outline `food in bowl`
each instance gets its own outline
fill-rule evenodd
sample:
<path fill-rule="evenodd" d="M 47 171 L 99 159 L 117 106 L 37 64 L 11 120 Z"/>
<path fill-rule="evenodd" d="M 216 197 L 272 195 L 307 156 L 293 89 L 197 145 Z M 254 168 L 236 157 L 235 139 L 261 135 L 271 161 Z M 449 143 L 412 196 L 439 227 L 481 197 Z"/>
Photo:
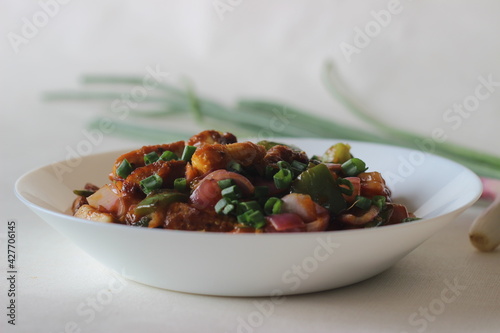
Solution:
<path fill-rule="evenodd" d="M 94 221 L 123 224 L 140 227 L 200 231 L 243 233 L 308 232 L 378 227 L 402 223 L 417 219 L 404 205 L 392 202 L 390 190 L 379 172 L 369 170 L 362 159 L 353 156 L 350 145 L 343 143 L 335 143 L 321 156 L 309 156 L 298 147 L 269 141 L 251 142 L 238 142 L 234 134 L 208 130 L 192 136 L 189 140 L 143 147 L 120 156 L 116 159 L 109 177 L 111 182 L 100 187 L 87 183 L 82 190 L 75 190 L 76 198 L 72 207 L 74 216 Z"/>

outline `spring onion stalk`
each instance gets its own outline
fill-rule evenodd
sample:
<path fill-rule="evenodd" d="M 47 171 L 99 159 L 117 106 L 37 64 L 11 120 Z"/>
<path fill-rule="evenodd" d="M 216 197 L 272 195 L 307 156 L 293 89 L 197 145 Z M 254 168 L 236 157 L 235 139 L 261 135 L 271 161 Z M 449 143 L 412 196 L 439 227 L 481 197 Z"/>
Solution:
<path fill-rule="evenodd" d="M 395 128 L 379 120 L 359 105 L 351 95 L 331 63 L 326 66 L 324 74 L 325 84 L 334 97 L 339 101 L 351 112 L 362 120 L 373 125 L 373 132 L 348 126 L 333 119 L 325 119 L 310 112 L 272 101 L 248 100 L 241 100 L 233 107 L 228 107 L 212 100 L 195 95 L 194 89 L 189 85 L 183 90 L 162 82 L 135 107 L 128 110 L 130 116 L 142 118 L 154 117 L 167 119 L 172 116 L 189 117 L 194 116 L 194 120 L 203 127 L 223 128 L 240 136 L 253 136 L 260 135 L 270 128 L 273 117 L 284 119 L 286 123 L 279 135 L 289 137 L 317 137 L 338 139 L 368 141 L 386 144 L 394 144 L 415 149 L 415 140 L 424 140 L 424 137 Z M 142 85 L 144 78 L 137 76 L 86 75 L 81 83 L 87 88 L 92 88 L 96 91 L 67 91 L 45 93 L 45 101 L 106 101 L 122 100 L 134 85 Z M 436 154 L 452 159 L 476 172 L 480 176 L 500 179 L 500 157 L 449 143 L 434 142 Z M 113 120 L 111 115 L 96 119 L 90 124 L 90 128 L 98 128 L 104 119 L 113 129 L 113 134 L 144 139 L 153 142 L 162 142 L 189 138 L 190 133 L 182 132 L 159 126 L 155 127 L 137 122 L 135 119 L 127 122 Z M 122 92 L 103 92 L 98 89 L 110 89 L 110 87 L 120 88 Z"/>
<path fill-rule="evenodd" d="M 425 140 L 426 138 L 415 134 L 392 127 L 373 116 L 354 101 L 350 94 L 341 80 L 334 66 L 331 62 L 326 64 L 325 68 L 324 79 L 326 85 L 330 92 L 354 114 L 367 123 L 373 125 L 381 131 L 401 140 L 408 144 L 415 145 L 415 142 Z M 481 152 L 461 146 L 448 143 L 434 142 L 437 153 L 447 153 L 462 158 L 483 163 L 487 163 L 500 169 L 500 157 Z"/>

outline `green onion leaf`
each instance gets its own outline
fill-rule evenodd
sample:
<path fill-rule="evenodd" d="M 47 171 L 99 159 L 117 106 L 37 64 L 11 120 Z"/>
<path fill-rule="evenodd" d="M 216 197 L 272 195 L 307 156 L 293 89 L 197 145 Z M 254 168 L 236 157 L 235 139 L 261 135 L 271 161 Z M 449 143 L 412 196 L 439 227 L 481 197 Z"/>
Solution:
<path fill-rule="evenodd" d="M 152 164 L 152 163 L 156 162 L 159 158 L 158 154 L 154 151 L 144 155 L 144 161 L 146 165 Z"/>
<path fill-rule="evenodd" d="M 227 215 L 233 212 L 235 209 L 236 208 L 235 205 L 231 204 L 228 204 L 223 208 L 222 213 L 226 215 Z"/>
<path fill-rule="evenodd" d="M 217 182 L 220 189 L 222 190 L 229 187 L 233 185 L 235 185 L 233 179 L 229 178 L 228 179 L 224 179 L 220 180 Z"/>
<path fill-rule="evenodd" d="M 381 210 L 385 207 L 386 203 L 386 199 L 385 197 L 380 195 L 377 195 L 372 198 L 372 200 L 373 204 L 379 208 Z"/>
<path fill-rule="evenodd" d="M 286 169 L 290 170 L 290 164 L 288 162 L 284 161 L 278 161 L 277 164 L 280 170 L 282 169 Z"/>
<path fill-rule="evenodd" d="M 144 179 L 139 182 L 141 188 L 145 194 L 148 194 L 154 190 L 161 188 L 163 181 L 163 180 L 159 175 L 155 174 L 153 174 L 153 175 Z"/>
<path fill-rule="evenodd" d="M 255 210 L 249 210 L 244 213 L 237 216 L 237 218 L 238 222 L 242 223 L 248 226 L 258 229 L 262 228 L 266 223 L 266 220 L 263 214 L 259 210 L 253 211 Z"/>
<path fill-rule="evenodd" d="M 221 192 L 222 196 L 227 199 L 232 200 L 236 200 L 241 198 L 242 196 L 242 194 L 238 186 L 237 185 L 233 185 L 223 189 Z"/>
<path fill-rule="evenodd" d="M 238 163 L 234 161 L 231 161 L 228 166 L 227 169 L 229 171 L 237 173 L 241 173 L 243 172 L 243 168 L 242 168 L 241 164 Z"/>
<path fill-rule="evenodd" d="M 288 169 L 280 169 L 273 177 L 274 183 L 277 189 L 284 189 L 290 187 L 290 186 L 292 182 L 292 172 Z"/>
<path fill-rule="evenodd" d="M 174 189 L 180 192 L 185 192 L 187 188 L 187 183 L 186 178 L 178 178 L 174 180 Z"/>
<path fill-rule="evenodd" d="M 228 203 L 228 202 L 225 198 L 221 198 L 216 204 L 214 208 L 217 214 L 223 213 L 222 212 L 223 210 Z"/>
<path fill-rule="evenodd" d="M 127 159 L 124 159 L 116 170 L 116 174 L 120 177 L 124 179 L 128 177 L 133 170 L 133 168 L 131 164 L 129 163 Z"/>
<path fill-rule="evenodd" d="M 181 157 L 181 160 L 188 162 L 190 161 L 192 156 L 196 150 L 198 148 L 194 146 L 185 146 Z"/>
<path fill-rule="evenodd" d="M 272 197 L 268 199 L 264 205 L 264 211 L 266 215 L 270 215 L 277 214 L 281 213 L 283 202 L 282 200 L 276 197 Z"/>
<path fill-rule="evenodd" d="M 170 151 L 164 151 L 160 157 L 161 160 L 166 161 L 174 160 L 178 160 L 178 156 L 174 153 Z"/>
<path fill-rule="evenodd" d="M 257 201 L 246 201 L 244 202 L 240 202 L 238 205 L 238 211 L 240 214 L 250 210 L 256 211 L 257 210 L 261 210 L 261 208 Z"/>
<path fill-rule="evenodd" d="M 356 199 L 355 206 L 361 209 L 365 210 L 369 209 L 372 204 L 372 200 L 362 196 L 357 196 Z"/>
<path fill-rule="evenodd" d="M 308 165 L 299 161 L 295 160 L 294 159 L 290 165 L 291 169 L 296 176 L 306 170 Z"/>
<path fill-rule="evenodd" d="M 347 161 L 341 165 L 342 169 L 347 176 L 357 176 L 358 174 L 363 172 L 367 170 L 366 164 L 361 160 L 357 158 L 352 158 Z"/>
<path fill-rule="evenodd" d="M 265 168 L 265 178 L 269 179 L 273 178 L 273 177 L 278 171 L 278 169 L 271 166 L 272 165 L 267 165 Z"/>
<path fill-rule="evenodd" d="M 354 187 L 352 183 L 348 180 L 344 178 L 339 178 L 338 177 L 337 182 L 339 185 L 344 185 L 348 186 L 347 190 L 345 187 L 339 186 L 341 192 L 346 195 L 349 196 L 353 194 Z"/>

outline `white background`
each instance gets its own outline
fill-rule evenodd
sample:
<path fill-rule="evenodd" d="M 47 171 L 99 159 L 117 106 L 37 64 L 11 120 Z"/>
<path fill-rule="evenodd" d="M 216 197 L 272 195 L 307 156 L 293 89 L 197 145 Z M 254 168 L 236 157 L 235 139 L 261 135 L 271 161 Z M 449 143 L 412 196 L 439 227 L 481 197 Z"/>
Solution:
<path fill-rule="evenodd" d="M 30 169 L 65 158 L 69 147 L 74 147 L 85 138 L 82 131 L 93 117 L 102 113 L 106 105 L 45 104 L 41 98 L 44 92 L 79 87 L 78 79 L 82 73 L 133 74 L 143 77 L 147 67 L 159 67 L 170 74 L 169 83 L 180 84 L 187 78 L 193 82 L 198 93 L 229 104 L 242 97 L 265 98 L 288 103 L 325 117 L 369 129 L 328 94 L 321 81 L 321 69 L 326 61 L 333 60 L 358 100 L 374 115 L 391 125 L 427 135 L 437 128 L 443 129 L 450 141 L 499 155 L 500 92 L 494 91 L 454 129 L 444 116 L 447 109 L 473 95 L 481 77 L 500 83 L 499 3 L 495 1 L 416 1 L 401 0 L 398 13 L 358 52 L 347 58 L 339 46 L 347 44 L 355 45 L 356 31 L 374 22 L 374 13 L 387 9 L 390 1 L 222 1 L 214 3 L 232 3 L 231 10 L 219 12 L 212 1 L 87 1 L 75 0 L 53 7 L 54 14 L 20 45 L 13 42 L 13 35 L 24 36 L 26 21 L 33 22 L 48 2 L 1 0 L 0 8 L 1 203 L 1 223 L 13 218 L 19 222 L 21 280 L 19 284 L 19 331 L 61 332 L 68 321 L 82 319 L 74 312 L 78 305 L 113 281 L 112 275 L 45 225 L 13 196 L 13 186 L 16 179 Z M 450 305 L 426 330 L 473 330 L 460 315 L 472 312 L 479 331 L 487 331 L 500 324 L 488 307 L 482 308 L 478 294 L 486 297 L 485 305 L 498 307 L 498 253 L 481 257 L 468 246 L 466 231 L 471 221 L 485 207 L 474 207 L 461 218 L 459 226 L 426 243 L 393 270 L 362 285 L 323 294 L 293 298 L 280 307 L 257 331 L 283 330 L 334 329 L 336 323 L 346 332 L 360 326 L 374 331 L 416 331 L 407 318 L 421 306 L 426 306 L 442 288 L 444 279 L 458 276 L 457 269 L 473 268 L 466 281 L 480 280 L 470 290 L 468 300 Z M 153 332 L 169 326 L 169 331 L 236 331 L 238 317 L 244 318 L 256 309 L 251 300 L 210 298 L 157 290 L 131 283 L 92 322 L 81 327 L 82 331 L 132 331 L 136 328 Z M 109 135 L 92 152 L 141 145 L 145 142 Z M 191 123 L 161 120 L 157 125 L 198 129 Z M 380 305 L 375 298 L 382 298 L 384 310 L 372 310 Z M 419 281 L 411 278 L 412 270 L 419 270 Z M 405 295 L 405 287 L 412 289 L 412 295 Z M 443 265 L 446 272 L 435 273 Z"/>

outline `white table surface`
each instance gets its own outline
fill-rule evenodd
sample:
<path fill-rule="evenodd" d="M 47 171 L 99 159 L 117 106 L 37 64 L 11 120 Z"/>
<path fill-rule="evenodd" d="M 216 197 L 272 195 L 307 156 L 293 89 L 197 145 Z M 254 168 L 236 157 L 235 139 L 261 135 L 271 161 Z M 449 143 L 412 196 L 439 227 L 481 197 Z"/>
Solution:
<path fill-rule="evenodd" d="M 447 109 L 474 93 L 479 77 L 500 79 L 499 4 L 495 1 L 441 1 L 437 2 L 401 1 L 403 10 L 369 45 L 347 62 L 338 46 L 343 42 L 352 42 L 355 27 L 362 27 L 373 18 L 369 11 L 387 8 L 389 1 L 375 1 L 370 5 L 349 4 L 343 1 L 310 3 L 305 1 L 247 2 L 232 1 L 233 10 L 226 12 L 222 21 L 210 1 L 151 1 L 110 1 L 105 5 L 72 1 L 65 5 L 16 53 L 8 38 L 0 39 L 0 139 L 1 158 L 0 209 L 1 332 L 411 332 L 500 332 L 500 250 L 486 254 L 475 251 L 469 243 L 467 233 L 472 221 L 485 209 L 485 203 L 478 203 L 386 272 L 356 285 L 320 293 L 286 297 L 278 305 L 267 298 L 230 298 L 193 295 L 153 288 L 120 278 L 73 245 L 25 207 L 14 195 L 14 181 L 24 173 L 36 167 L 64 159 L 69 149 L 85 138 L 83 132 L 88 122 L 103 111 L 104 105 L 47 104 L 40 100 L 44 91 L 78 86 L 77 77 L 83 73 L 130 73 L 144 75 L 146 67 L 159 65 L 171 74 L 172 83 L 186 75 L 195 82 L 199 91 L 229 103 L 238 97 L 255 96 L 275 98 L 351 124 L 366 127 L 327 95 L 319 81 L 319 69 L 325 58 L 335 59 L 351 85 L 375 114 L 393 125 L 428 135 L 435 128 L 443 128 L 451 141 L 499 155 L 500 93 L 494 91 L 454 129 L 443 116 Z M 17 222 L 17 245 L 16 326 L 7 324 L 7 223 L 10 219 Z M 23 18 L 32 18 L 41 8 L 37 2 L 28 5 L 6 0 L 0 6 L 1 35 L 7 37 L 10 32 L 21 33 Z M 112 133 L 91 149 L 93 153 L 142 145 L 148 142 L 120 137 Z M 185 120 L 176 120 L 168 125 L 194 131 L 201 128 Z"/>

